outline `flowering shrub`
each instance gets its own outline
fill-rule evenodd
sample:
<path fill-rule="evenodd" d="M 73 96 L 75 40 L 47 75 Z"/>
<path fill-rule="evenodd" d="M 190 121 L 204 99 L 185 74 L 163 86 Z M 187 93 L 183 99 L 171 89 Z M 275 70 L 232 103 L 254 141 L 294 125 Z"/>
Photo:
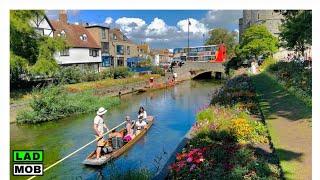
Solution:
<path fill-rule="evenodd" d="M 277 163 L 270 161 L 270 156 L 266 156 L 258 151 L 255 151 L 254 144 L 268 142 L 267 135 L 267 130 L 262 122 L 254 119 L 251 115 L 253 111 L 257 111 L 257 106 L 255 100 L 255 94 L 250 81 L 247 76 L 239 76 L 228 81 L 224 87 L 215 93 L 211 103 L 214 105 L 201 107 L 196 116 L 197 120 L 195 124 L 192 128 L 192 137 L 182 152 L 176 155 L 176 161 L 170 167 L 170 172 L 167 178 L 170 179 L 280 179 L 280 170 Z"/>
<path fill-rule="evenodd" d="M 247 110 L 254 114 L 258 113 L 258 110 L 256 104 L 256 99 L 253 86 L 250 79 L 247 75 L 241 75 L 233 78 L 228 81 L 227 82 L 223 87 L 215 91 L 214 90 L 213 96 L 211 102 L 211 104 L 215 104 L 223 106 L 233 106 L 237 104 L 241 104 L 242 108 Z"/>
<path fill-rule="evenodd" d="M 236 119 L 232 119 L 231 122 L 231 126 L 229 128 L 232 134 L 234 134 L 237 139 L 239 139 L 239 143 L 240 141 L 241 143 L 247 140 L 248 139 L 250 139 L 252 134 L 250 133 L 254 130 L 253 129 L 250 125 L 246 119 L 238 118 Z"/>

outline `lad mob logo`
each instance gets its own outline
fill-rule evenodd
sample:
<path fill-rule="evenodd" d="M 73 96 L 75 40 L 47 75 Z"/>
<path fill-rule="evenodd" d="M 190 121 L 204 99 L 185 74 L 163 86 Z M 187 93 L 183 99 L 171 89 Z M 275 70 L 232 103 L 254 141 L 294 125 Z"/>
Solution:
<path fill-rule="evenodd" d="M 43 150 L 13 150 L 13 175 L 16 176 L 31 176 L 38 175 L 42 176 L 43 174 Z"/>

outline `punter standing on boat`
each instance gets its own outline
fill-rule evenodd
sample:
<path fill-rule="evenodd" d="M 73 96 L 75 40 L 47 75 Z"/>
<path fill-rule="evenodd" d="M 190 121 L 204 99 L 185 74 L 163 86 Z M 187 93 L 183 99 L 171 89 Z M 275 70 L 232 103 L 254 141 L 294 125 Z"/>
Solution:
<path fill-rule="evenodd" d="M 99 138 L 97 142 L 96 159 L 100 158 L 101 153 L 101 149 L 104 147 L 105 143 L 105 141 L 103 137 L 104 131 L 104 127 L 108 132 L 109 130 L 105 123 L 104 122 L 104 114 L 108 111 L 102 107 L 100 107 L 95 118 L 94 119 L 94 125 L 93 127 L 95 132 L 96 138 Z"/>

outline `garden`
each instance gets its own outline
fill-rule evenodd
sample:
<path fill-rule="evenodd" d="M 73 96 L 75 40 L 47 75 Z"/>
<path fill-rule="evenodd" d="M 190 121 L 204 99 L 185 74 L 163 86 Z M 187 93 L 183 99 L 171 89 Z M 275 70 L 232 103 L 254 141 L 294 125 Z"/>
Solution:
<path fill-rule="evenodd" d="M 312 107 L 312 70 L 308 68 L 301 63 L 293 61 L 289 62 L 280 62 L 282 61 L 275 63 L 270 65 L 267 70 L 268 74 L 278 81 L 282 86 L 299 99 L 305 102 L 308 106 Z"/>
<path fill-rule="evenodd" d="M 197 120 L 192 129 L 191 139 L 183 149 L 182 152 L 176 155 L 176 161 L 170 167 L 169 179 L 212 179 L 213 176 L 216 179 L 280 179 L 281 175 L 277 158 L 272 152 L 269 145 L 269 135 L 266 127 L 259 117 L 259 111 L 257 107 L 254 90 L 249 77 L 245 75 L 241 75 L 231 79 L 219 90 L 213 93 L 213 97 L 210 105 L 201 108 L 197 114 Z"/>

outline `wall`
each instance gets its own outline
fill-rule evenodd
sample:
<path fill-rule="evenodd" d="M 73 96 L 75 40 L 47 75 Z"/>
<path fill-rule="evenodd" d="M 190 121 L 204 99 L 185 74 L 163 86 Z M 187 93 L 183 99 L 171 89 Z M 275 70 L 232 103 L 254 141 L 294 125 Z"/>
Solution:
<path fill-rule="evenodd" d="M 99 56 L 95 57 L 91 56 L 89 56 L 89 49 L 87 48 L 70 48 L 69 51 L 69 56 L 60 56 L 60 54 L 59 52 L 55 53 L 55 55 L 54 56 L 57 61 L 58 64 L 64 64 L 81 63 L 92 63 L 97 62 L 101 63 L 101 53 L 99 49 Z"/>

